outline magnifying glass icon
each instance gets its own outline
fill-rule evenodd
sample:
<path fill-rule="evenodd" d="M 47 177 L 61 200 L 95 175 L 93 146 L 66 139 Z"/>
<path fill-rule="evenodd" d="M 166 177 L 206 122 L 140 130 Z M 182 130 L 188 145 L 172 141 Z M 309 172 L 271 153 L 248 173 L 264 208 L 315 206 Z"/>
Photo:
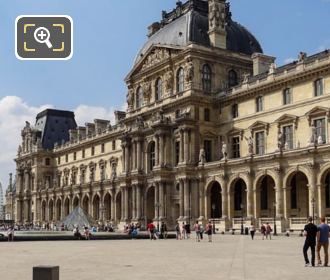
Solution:
<path fill-rule="evenodd" d="M 34 33 L 34 39 L 39 43 L 45 43 L 50 50 L 53 47 L 49 39 L 50 39 L 50 33 L 48 29 L 44 27 L 40 27 L 36 29 Z"/>

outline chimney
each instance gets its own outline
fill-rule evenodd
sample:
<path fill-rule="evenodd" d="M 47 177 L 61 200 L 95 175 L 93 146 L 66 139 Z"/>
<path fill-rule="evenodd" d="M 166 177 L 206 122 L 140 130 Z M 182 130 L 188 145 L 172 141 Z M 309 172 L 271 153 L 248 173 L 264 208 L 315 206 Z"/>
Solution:
<path fill-rule="evenodd" d="M 274 63 L 276 58 L 271 56 L 265 55 L 261 53 L 254 53 L 251 58 L 252 58 L 253 62 L 253 75 L 255 76 L 269 71 L 271 64 L 273 64 Z"/>
<path fill-rule="evenodd" d="M 226 4 L 226 0 L 210 0 L 208 1 L 209 5 L 209 12 L 208 16 L 209 20 L 209 32 L 208 32 L 211 45 L 214 47 L 225 49 L 227 48 L 227 44 L 226 40 L 227 34 L 226 32 L 227 14 L 230 14 L 229 10 L 229 6 L 230 5 Z"/>
<path fill-rule="evenodd" d="M 147 35 L 149 38 L 158 31 L 160 30 L 161 26 L 159 22 L 155 22 L 149 26 L 148 29 L 148 35 Z"/>

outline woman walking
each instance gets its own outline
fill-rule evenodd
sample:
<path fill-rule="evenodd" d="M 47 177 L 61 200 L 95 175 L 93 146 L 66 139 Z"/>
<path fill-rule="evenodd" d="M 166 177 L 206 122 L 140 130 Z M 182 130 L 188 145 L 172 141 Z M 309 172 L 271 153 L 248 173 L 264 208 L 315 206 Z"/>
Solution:
<path fill-rule="evenodd" d="M 250 227 L 250 231 L 251 239 L 254 240 L 254 237 L 256 229 L 253 222 L 252 222 Z"/>
<path fill-rule="evenodd" d="M 208 237 L 208 242 L 212 242 L 213 227 L 211 222 L 210 220 L 206 226 L 206 230 Z"/>

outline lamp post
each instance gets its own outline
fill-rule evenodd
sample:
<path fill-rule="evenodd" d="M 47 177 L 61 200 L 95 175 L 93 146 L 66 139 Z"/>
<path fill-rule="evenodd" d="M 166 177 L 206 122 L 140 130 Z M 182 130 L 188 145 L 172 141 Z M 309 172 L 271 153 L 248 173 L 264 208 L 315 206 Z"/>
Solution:
<path fill-rule="evenodd" d="M 243 218 L 243 212 L 244 204 L 242 203 L 240 204 L 241 210 L 241 235 L 245 234 L 244 233 Z"/>
<path fill-rule="evenodd" d="M 155 205 L 155 206 L 157 209 L 157 230 L 159 233 L 159 210 L 161 206 L 161 204 L 157 202 Z"/>
<path fill-rule="evenodd" d="M 273 203 L 274 211 L 274 236 L 277 236 L 277 232 L 276 219 L 276 202 Z"/>
<path fill-rule="evenodd" d="M 214 204 L 212 204 L 213 219 L 213 233 L 214 235 L 216 231 L 215 230 L 215 211 L 216 205 Z"/>
<path fill-rule="evenodd" d="M 314 196 L 311 201 L 312 205 L 312 220 L 314 224 L 315 214 L 315 201 L 316 203 Z"/>

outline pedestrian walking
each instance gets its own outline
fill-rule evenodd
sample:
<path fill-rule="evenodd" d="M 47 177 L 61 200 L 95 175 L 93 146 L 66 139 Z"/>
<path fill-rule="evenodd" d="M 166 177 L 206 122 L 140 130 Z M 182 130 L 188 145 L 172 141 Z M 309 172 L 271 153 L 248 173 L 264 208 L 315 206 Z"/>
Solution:
<path fill-rule="evenodd" d="M 213 227 L 211 221 L 208 221 L 208 224 L 206 226 L 206 230 L 208 237 L 208 242 L 212 242 Z"/>
<path fill-rule="evenodd" d="M 147 226 L 147 231 L 148 229 L 150 239 L 151 241 L 155 239 L 155 227 L 153 223 L 151 221 Z"/>
<path fill-rule="evenodd" d="M 197 220 L 194 226 L 194 228 L 196 236 L 196 242 L 200 242 L 200 225 Z"/>
<path fill-rule="evenodd" d="M 8 242 L 13 242 L 14 240 L 14 228 L 11 226 L 10 226 L 7 231 L 8 238 Z"/>
<path fill-rule="evenodd" d="M 324 262 L 323 264 L 325 267 L 328 266 L 328 251 L 329 245 L 330 227 L 325 222 L 325 217 L 321 217 L 320 222 L 322 223 L 318 226 L 317 233 L 317 253 L 318 265 L 321 266 L 322 264 L 320 253 L 322 247 L 323 247 L 324 253 Z"/>
<path fill-rule="evenodd" d="M 161 227 L 161 237 L 164 239 L 168 238 L 167 237 L 167 226 L 165 222 L 162 222 Z"/>
<path fill-rule="evenodd" d="M 188 221 L 185 226 L 185 231 L 187 240 L 188 239 L 190 239 L 191 229 L 190 224 Z"/>
<path fill-rule="evenodd" d="M 268 236 L 271 241 L 271 235 L 272 229 L 269 223 L 266 223 L 266 239 L 268 239 Z"/>
<path fill-rule="evenodd" d="M 186 237 L 186 229 L 184 221 L 182 224 L 181 231 L 181 239 L 185 239 Z"/>
<path fill-rule="evenodd" d="M 175 228 L 176 234 L 176 238 L 177 240 L 181 240 L 181 231 L 179 223 L 177 221 Z"/>
<path fill-rule="evenodd" d="M 254 240 L 254 237 L 256 229 L 253 222 L 252 222 L 250 226 L 250 231 L 251 239 Z"/>
<path fill-rule="evenodd" d="M 203 224 L 200 224 L 200 240 L 203 240 L 204 229 Z"/>
<path fill-rule="evenodd" d="M 263 224 L 262 223 L 260 230 L 262 237 L 262 239 L 263 241 L 266 236 L 266 226 Z"/>
<path fill-rule="evenodd" d="M 309 259 L 307 254 L 309 247 L 311 250 L 311 256 L 312 256 L 311 260 L 311 264 L 314 268 L 315 264 L 315 246 L 316 246 L 317 226 L 313 223 L 313 219 L 314 218 L 310 217 L 308 219 L 308 224 L 305 225 L 304 230 L 304 236 L 306 237 L 305 242 L 303 248 L 303 253 L 305 261 L 305 265 L 306 267 L 310 265 Z"/>

